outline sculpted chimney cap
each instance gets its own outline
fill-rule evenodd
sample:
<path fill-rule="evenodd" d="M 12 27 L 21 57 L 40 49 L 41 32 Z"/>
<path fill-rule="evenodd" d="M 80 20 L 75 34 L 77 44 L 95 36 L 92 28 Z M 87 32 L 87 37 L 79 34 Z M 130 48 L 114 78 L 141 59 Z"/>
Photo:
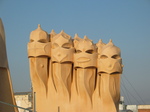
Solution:
<path fill-rule="evenodd" d="M 67 39 L 70 39 L 72 37 L 63 31 L 65 30 L 63 30 L 60 32 L 60 36 L 61 35 Z"/>
<path fill-rule="evenodd" d="M 85 35 L 83 39 L 85 40 L 83 41 L 91 41 L 92 43 L 92 40 L 91 40 Z"/>
<path fill-rule="evenodd" d="M 30 33 L 30 40 L 37 40 L 35 41 L 41 40 L 48 41 L 49 39 L 48 40 L 48 36 L 47 32 L 42 29 L 40 24 L 38 24 L 38 28 Z"/>
<path fill-rule="evenodd" d="M 82 39 L 78 36 L 77 32 L 74 37 L 74 40 L 80 40 Z"/>
<path fill-rule="evenodd" d="M 101 46 L 100 47 L 105 45 L 105 42 L 104 44 L 101 38 L 96 45 L 97 45 L 97 47 Z"/>
<path fill-rule="evenodd" d="M 52 41 L 52 38 L 56 35 L 58 34 L 52 29 L 51 33 L 50 34 L 50 41 Z"/>
<path fill-rule="evenodd" d="M 74 37 L 74 38 L 78 38 L 79 37 L 77 33 L 76 33 Z"/>
<path fill-rule="evenodd" d="M 71 36 L 64 32 L 64 30 L 63 30 L 58 34 L 57 34 L 54 36 L 53 36 L 52 40 L 54 41 L 61 37 L 62 37 L 68 40 L 71 40 Z"/>
<path fill-rule="evenodd" d="M 108 47 L 110 47 L 115 46 L 112 41 L 112 39 L 110 39 L 108 43 L 104 46 L 104 49 Z"/>
<path fill-rule="evenodd" d="M 98 54 L 100 54 L 103 48 L 106 44 L 104 43 L 103 42 L 101 38 L 98 43 L 96 45 L 98 49 Z"/>
<path fill-rule="evenodd" d="M 57 34 L 55 32 L 53 28 L 50 34 L 55 35 Z"/>
<path fill-rule="evenodd" d="M 119 48 L 113 44 L 112 40 L 110 38 L 110 41 L 102 48 L 102 52 L 108 52 L 115 53 L 119 55 L 121 55 L 121 53 L 120 48 Z"/>

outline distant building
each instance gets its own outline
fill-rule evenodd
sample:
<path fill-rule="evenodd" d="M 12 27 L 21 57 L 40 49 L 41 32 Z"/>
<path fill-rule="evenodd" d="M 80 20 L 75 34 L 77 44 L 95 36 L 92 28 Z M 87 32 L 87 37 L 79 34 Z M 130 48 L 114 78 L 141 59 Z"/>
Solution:
<path fill-rule="evenodd" d="M 150 112 L 150 105 L 125 105 L 124 101 L 124 97 L 122 96 L 121 95 L 119 106 L 119 112 Z"/>
<path fill-rule="evenodd" d="M 150 105 L 138 105 L 138 112 L 150 112 Z"/>
<path fill-rule="evenodd" d="M 126 108 L 127 112 L 138 112 L 138 106 L 136 105 L 126 105 Z"/>
<path fill-rule="evenodd" d="M 122 96 L 120 97 L 119 110 L 121 112 L 138 112 L 138 106 L 136 105 L 125 105 L 124 101 L 124 97 Z"/>
<path fill-rule="evenodd" d="M 32 107 L 32 96 L 31 92 L 16 92 L 15 94 L 15 98 L 17 105 L 17 106 L 22 107 L 28 109 L 30 109 L 31 111 Z M 26 111 L 22 109 L 19 109 L 18 107 L 19 112 L 30 112 L 26 110 Z"/>

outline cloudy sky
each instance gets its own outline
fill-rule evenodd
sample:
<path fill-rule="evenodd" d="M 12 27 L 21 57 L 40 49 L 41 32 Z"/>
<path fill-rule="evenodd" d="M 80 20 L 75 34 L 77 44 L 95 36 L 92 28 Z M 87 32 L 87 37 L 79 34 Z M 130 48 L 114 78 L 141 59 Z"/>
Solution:
<path fill-rule="evenodd" d="M 50 33 L 53 28 L 57 34 L 62 30 L 73 37 L 76 32 L 82 39 L 84 35 L 86 35 L 96 43 L 101 39 L 102 39 L 104 43 L 108 43 L 109 39 L 112 39 L 114 44 L 120 48 L 122 52 L 123 63 L 124 65 L 124 70 L 122 75 L 121 90 L 121 95 L 125 97 L 125 104 L 150 104 L 150 1 L 148 0 L 83 0 L 41 0 L 0 0 L 0 18 L 2 19 L 5 29 L 7 44 L 7 52 L 9 64 L 13 86 L 15 92 L 20 92 L 31 91 L 31 83 L 29 73 L 29 65 L 27 55 L 27 45 L 29 38 L 30 32 L 36 29 L 38 24 L 41 24 L 42 29 Z"/>

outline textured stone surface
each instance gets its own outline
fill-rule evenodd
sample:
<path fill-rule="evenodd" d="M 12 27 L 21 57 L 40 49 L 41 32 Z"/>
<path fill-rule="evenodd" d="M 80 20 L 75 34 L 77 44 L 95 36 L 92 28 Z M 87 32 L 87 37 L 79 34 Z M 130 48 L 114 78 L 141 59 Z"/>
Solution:
<path fill-rule="evenodd" d="M 33 91 L 36 92 L 36 98 L 37 112 L 59 112 L 57 111 L 64 112 L 118 112 L 119 110 L 120 86 L 120 76 L 122 73 L 122 61 L 121 56 L 120 49 L 113 44 L 111 39 L 106 45 L 101 39 L 96 45 L 86 36 L 82 39 L 76 34 L 73 40 L 71 36 L 62 31 L 60 33 L 56 34 L 54 30 L 49 34 L 42 30 L 39 24 L 37 29 L 31 32 L 30 37 L 30 41 L 28 44 L 28 56 L 30 64 L 30 74 L 32 82 L 33 87 Z"/>

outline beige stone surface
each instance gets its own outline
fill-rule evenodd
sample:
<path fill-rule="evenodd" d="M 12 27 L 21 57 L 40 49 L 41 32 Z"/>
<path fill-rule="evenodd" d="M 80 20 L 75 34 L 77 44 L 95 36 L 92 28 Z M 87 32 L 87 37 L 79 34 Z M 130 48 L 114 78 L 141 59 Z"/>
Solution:
<path fill-rule="evenodd" d="M 7 57 L 6 48 L 5 36 L 4 29 L 1 18 L 0 21 L 0 101 L 11 104 L 16 105 L 16 103 L 14 97 L 12 86 L 10 74 L 9 69 Z M 3 104 L 0 103 L 0 112 L 18 112 L 18 109 L 7 105 Z"/>
<path fill-rule="evenodd" d="M 33 90 L 35 93 L 36 91 L 36 102 L 37 110 L 38 112 L 42 112 L 46 111 L 46 98 L 47 92 L 48 72 L 48 66 L 49 62 L 48 62 L 50 55 L 50 44 L 48 35 L 45 31 L 41 29 L 40 25 L 37 26 L 39 27 L 35 30 L 31 32 L 30 37 L 30 42 L 28 44 L 28 54 L 30 65 L 30 74 L 32 82 Z"/>
<path fill-rule="evenodd" d="M 95 43 L 94 45 L 93 42 L 85 36 L 84 37 L 83 39 L 79 38 L 78 35 L 75 35 L 74 42 L 74 46 L 76 51 L 74 54 L 74 71 L 73 76 L 74 76 L 72 85 L 72 98 L 71 102 L 73 106 L 73 108 L 72 112 L 79 112 L 77 111 L 85 112 L 92 111 L 92 95 L 94 91 L 95 87 L 96 70 L 97 62 L 97 54 L 96 50 L 97 50 Z M 84 105 L 86 105 L 86 108 L 83 108 Z"/>
<path fill-rule="evenodd" d="M 15 95 L 14 96 L 16 101 L 17 106 L 22 107 L 28 109 L 32 109 L 32 93 L 30 92 L 17 92 L 13 94 Z M 29 112 L 27 110 L 25 111 L 24 109 L 18 108 L 18 111 L 21 112 Z"/>
<path fill-rule="evenodd" d="M 30 37 L 30 41 L 28 44 L 28 55 L 30 66 L 30 74 L 32 82 L 33 87 L 33 91 L 36 92 L 36 98 L 37 112 L 59 112 L 57 111 L 64 112 L 119 112 L 120 85 L 120 79 L 122 72 L 122 62 L 121 53 L 120 49 L 113 44 L 112 40 L 106 44 L 100 40 L 96 45 L 86 36 L 82 39 L 76 34 L 73 40 L 70 35 L 66 34 L 63 30 L 57 34 L 53 29 L 50 34 L 46 33 L 39 25 L 37 29 L 31 32 Z"/>
<path fill-rule="evenodd" d="M 99 74 L 101 78 L 100 85 L 100 93 L 102 105 L 102 112 L 118 112 L 119 107 L 118 107 L 120 96 L 120 75 L 122 72 L 122 61 L 121 56 L 120 49 L 113 44 L 111 39 L 110 42 L 102 47 L 101 50 L 100 54 L 99 52 L 98 63 L 98 76 Z"/>

